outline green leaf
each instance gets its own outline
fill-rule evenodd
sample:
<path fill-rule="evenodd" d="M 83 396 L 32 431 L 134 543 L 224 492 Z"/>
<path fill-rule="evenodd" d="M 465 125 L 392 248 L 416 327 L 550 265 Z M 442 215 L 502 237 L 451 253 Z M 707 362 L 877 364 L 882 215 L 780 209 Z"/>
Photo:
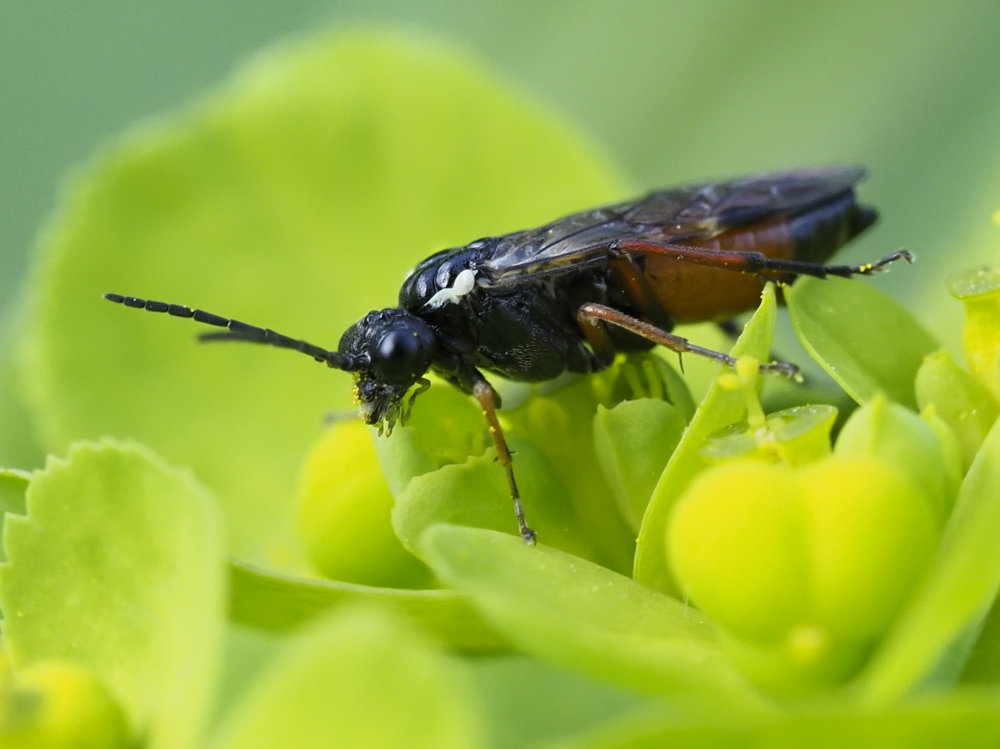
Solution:
<path fill-rule="evenodd" d="M 109 442 L 75 445 L 66 460 L 50 459 L 45 469 L 34 474 L 27 492 L 27 517 L 7 515 L 5 531 L 8 562 L 0 566 L 0 605 L 5 613 L 4 640 L 15 668 L 48 659 L 65 659 L 86 664 L 105 682 L 125 710 L 135 733 L 145 736 L 149 746 L 174 749 L 193 745 L 200 739 L 218 674 L 224 619 L 223 536 L 218 512 L 211 498 L 189 475 L 172 469 L 144 448 Z"/>
<path fill-rule="evenodd" d="M 547 741 L 576 734 L 588 727 L 593 728 L 641 706 L 659 703 L 656 699 L 625 691 L 577 672 L 526 656 L 514 655 L 467 660 L 489 721 L 491 745 L 500 749 L 517 749 L 530 746 L 548 746 Z"/>
<path fill-rule="evenodd" d="M 106 152 L 77 179 L 44 235 L 45 261 L 36 280 L 32 326 L 25 336 L 21 359 L 32 408 L 49 449 L 59 450 L 72 439 L 107 434 L 140 438 L 173 462 L 191 467 L 220 497 L 230 529 L 232 550 L 245 558 L 267 549 L 288 557 L 296 471 L 329 408 L 350 408 L 350 378 L 290 353 L 236 345 L 197 346 L 197 325 L 115 307 L 99 298 L 106 291 L 195 305 L 335 348 L 344 329 L 374 307 L 394 305 L 402 277 L 417 262 L 435 251 L 483 236 L 516 230 L 625 194 L 621 177 L 582 135 L 499 82 L 463 55 L 422 40 L 382 33 L 321 34 L 258 57 L 225 88 L 178 115 L 141 128 Z"/>
<path fill-rule="evenodd" d="M 438 470 L 414 478 L 397 501 L 393 514 L 393 525 L 401 541 L 420 557 L 421 551 L 419 541 L 427 527 L 441 523 L 486 528 L 512 534 L 518 533 L 513 507 L 503 471 L 494 458 L 493 448 L 481 456 L 471 458 L 463 465 L 447 465 Z M 528 523 L 544 543 L 588 559 L 598 556 L 591 537 L 573 514 L 563 485 L 538 449 L 528 442 L 516 443 L 515 469 Z"/>
<path fill-rule="evenodd" d="M 697 717 L 652 711 L 619 719 L 574 741 L 558 744 L 565 749 L 655 749 L 672 746 L 713 749 L 753 747 L 757 749 L 798 749 L 802 747 L 899 747 L 935 749 L 942 746 L 958 746 L 969 749 L 995 747 L 1000 740 L 1000 703 L 994 694 L 970 692 L 924 698 L 879 709 L 861 709 L 846 703 L 821 704 L 758 719 L 704 714 Z"/>
<path fill-rule="evenodd" d="M 510 438 L 518 480 L 522 477 L 521 463 L 529 464 L 527 456 L 537 454 L 545 471 L 556 483 L 556 490 L 550 490 L 543 486 L 524 488 L 521 500 L 547 530 L 539 536 L 542 541 L 622 573 L 628 573 L 634 553 L 634 530 L 629 528 L 600 467 L 595 453 L 594 420 L 598 407 L 632 395 L 626 372 L 642 368 L 626 361 L 597 375 L 574 378 L 567 384 L 544 387 L 544 396 L 532 398 L 504 415 L 511 428 Z M 661 388 L 659 395 L 666 396 L 658 371 L 654 368 L 644 374 Z"/>
<path fill-rule="evenodd" d="M 0 515 L 11 514 L 23 515 L 25 511 L 25 501 L 24 496 L 30 481 L 31 475 L 26 472 L 14 469 L 0 469 Z"/>
<path fill-rule="evenodd" d="M 961 672 L 960 681 L 965 684 L 994 686 L 1000 682 L 1000 608 L 995 598 L 993 604 L 981 627 L 970 631 L 968 655 Z M 976 641 L 971 642 L 974 636 Z"/>
<path fill-rule="evenodd" d="M 21 515 L 25 514 L 25 493 L 29 484 L 30 475 L 20 471 L 4 469 L 0 469 L 0 520 L 7 514 Z M 6 561 L 5 542 L 0 544 L 0 562 Z"/>
<path fill-rule="evenodd" d="M 297 577 L 265 571 L 238 561 L 230 562 L 230 618 L 235 623 L 267 631 L 287 633 L 335 608 L 352 603 L 374 603 L 400 612 L 453 648 L 469 651 L 494 651 L 506 649 L 506 644 L 458 594 L 449 590 L 409 590 L 371 587 L 338 581 Z"/>
<path fill-rule="evenodd" d="M 711 626 L 696 609 L 649 589 L 607 569 L 543 545 L 527 548 L 516 537 L 481 529 L 439 525 L 428 529 L 421 540 L 421 552 L 438 575 L 468 597 L 489 621 L 523 651 L 634 691 L 726 704 L 733 709 L 761 709 L 760 697 L 738 676 L 720 652 Z"/>
<path fill-rule="evenodd" d="M 970 465 L 998 414 L 998 404 L 986 388 L 971 374 L 957 365 L 949 352 L 944 348 L 927 355 L 917 373 L 915 383 L 916 400 L 921 410 L 933 405 L 935 412 L 952 430 L 958 442 L 965 466 Z"/>
<path fill-rule="evenodd" d="M 792 465 L 802 465 L 822 459 L 831 453 L 831 441 L 830 434 L 838 415 L 837 409 L 831 405 L 821 404 L 803 405 L 767 414 L 763 422 L 752 425 L 748 423 L 735 425 L 711 437 L 700 453 L 705 457 L 720 463 L 743 457 L 755 457 L 770 461 L 776 460 Z"/>
<path fill-rule="evenodd" d="M 925 583 L 917 589 L 916 595 L 873 659 L 858 685 L 861 698 L 868 704 L 886 704 L 913 691 L 941 668 L 950 651 L 961 645 L 970 632 L 980 625 L 1000 589 L 1000 557 L 997 553 L 997 539 L 1000 533 L 1000 423 L 991 430 L 960 488 L 957 503 L 945 531 L 937 557 Z M 956 677 L 960 668 L 950 668 L 949 681 Z"/>
<path fill-rule="evenodd" d="M 600 408 L 594 418 L 595 449 L 602 472 L 612 489 L 619 508 L 633 530 L 638 531 L 647 505 L 668 458 L 678 443 L 686 426 L 684 418 L 672 404 L 651 398 L 624 401 L 610 409 Z"/>
<path fill-rule="evenodd" d="M 483 415 L 473 398 L 445 383 L 435 380 L 431 388 L 415 400 L 410 417 L 405 426 L 397 427 L 390 437 L 376 439 L 374 443 L 380 464 L 392 493 L 397 498 L 403 493 L 412 478 L 436 470 L 445 465 L 464 462 L 470 455 L 481 455 L 491 442 Z"/>
<path fill-rule="evenodd" d="M 742 421 L 746 416 L 746 400 L 741 392 L 724 388 L 716 380 L 699 406 L 658 482 L 646 511 L 639 533 L 633 573 L 635 580 L 645 585 L 668 592 L 676 591 L 676 584 L 668 567 L 665 548 L 668 522 L 675 503 L 697 472 L 709 463 L 700 452 L 711 434 L 729 425 Z M 762 361 L 769 360 L 772 335 L 776 316 L 776 305 L 773 285 L 767 285 L 764 290 L 760 306 L 747 324 L 732 351 L 733 356 L 750 356 Z"/>
<path fill-rule="evenodd" d="M 996 397 L 1000 398 L 1000 267 L 982 267 L 949 279 L 951 293 L 962 302 L 965 309 L 965 317 L 962 335 L 963 348 L 970 372 Z"/>
<path fill-rule="evenodd" d="M 787 290 L 785 296 L 796 335 L 809 353 L 838 384 L 858 403 L 868 402 L 877 392 L 883 392 L 892 400 L 913 409 L 917 408 L 913 382 L 924 356 L 937 349 L 938 344 L 905 308 L 864 280 L 801 278 Z"/>
<path fill-rule="evenodd" d="M 347 747 L 382 747 L 401 746 L 467 749 L 484 745 L 483 722 L 467 674 L 455 660 L 435 651 L 431 643 L 385 612 L 373 608 L 345 611 L 325 620 L 293 640 L 230 711 L 213 746 L 223 749 L 342 746 Z"/>

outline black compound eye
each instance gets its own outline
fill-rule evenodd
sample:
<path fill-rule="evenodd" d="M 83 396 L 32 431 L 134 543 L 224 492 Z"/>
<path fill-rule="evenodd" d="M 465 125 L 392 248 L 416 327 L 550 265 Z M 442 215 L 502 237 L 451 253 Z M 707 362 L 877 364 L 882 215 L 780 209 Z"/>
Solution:
<path fill-rule="evenodd" d="M 417 378 L 426 371 L 429 356 L 426 347 L 426 343 L 417 331 L 403 327 L 386 332 L 378 341 L 372 352 L 372 365 L 380 377 L 390 381 L 400 381 Z"/>

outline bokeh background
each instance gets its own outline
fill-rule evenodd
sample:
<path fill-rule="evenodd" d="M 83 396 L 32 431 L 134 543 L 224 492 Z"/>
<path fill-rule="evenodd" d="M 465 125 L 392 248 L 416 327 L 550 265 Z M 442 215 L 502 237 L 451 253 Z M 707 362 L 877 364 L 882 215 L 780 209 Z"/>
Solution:
<path fill-rule="evenodd" d="M 871 170 L 862 194 L 883 213 L 880 225 L 843 253 L 846 261 L 867 261 L 903 245 L 918 254 L 919 264 L 872 281 L 902 300 L 938 337 L 956 349 L 960 307 L 944 288 L 949 275 L 998 257 L 1000 228 L 993 219 L 1000 207 L 1000 2 L 991 0 L 841 0 L 831 3 L 785 0 L 560 0 L 483 3 L 448 0 L 236 0 L 155 2 L 17 3 L 12 0 L 0 6 L 0 312 L 14 308 L 39 230 L 56 206 L 63 181 L 122 133 L 216 91 L 236 67 L 274 43 L 329 27 L 393 28 L 417 32 L 471 52 L 522 91 L 587 131 L 639 189 L 744 173 L 834 163 L 858 163 Z M 331 394 L 348 388 L 292 360 L 294 390 L 318 391 L 316 408 L 286 407 L 279 394 L 233 418 L 239 396 L 228 398 L 228 418 L 191 407 L 191 384 L 177 385 L 176 421 L 222 422 L 266 452 L 271 433 L 260 426 L 262 412 L 286 409 L 302 422 L 302 440 L 309 439 Z M 219 371 L 239 372 L 239 355 L 258 371 L 286 366 L 281 356 L 257 365 L 258 352 L 226 352 Z M 164 352 L 182 348 L 201 361 L 210 355 L 190 344 L 191 332 L 165 327 L 174 348 L 157 352 L 157 363 L 171 358 Z M 8 386 L 4 364 L 11 348 L 0 330 L 0 392 Z M 182 299 L 229 311 L 221 296 Z M 148 321 L 123 317 L 112 336 L 130 324 L 153 332 Z M 288 321 L 253 308 L 246 319 Z M 210 363 L 201 363 L 189 376 L 207 380 Z M 489 696 L 502 707 L 508 691 L 496 688 Z M 310 327 L 289 326 L 288 330 L 311 338 Z M 142 283 L 120 290 L 147 294 Z M 164 449 L 165 456 L 181 465 L 184 459 Z M 10 417 L 0 398 L 0 421 Z"/>
<path fill-rule="evenodd" d="M 133 3 L 104 1 L 95 3 L 5 3 L 0 14 L 0 166 L 0 300 L 9 304 L 23 278 L 37 230 L 55 204 L 61 179 L 103 144 L 139 121 L 184 104 L 216 86 L 241 61 L 275 41 L 331 25 L 391 27 L 422 31 L 471 50 L 521 89 L 588 129 L 641 188 L 752 171 L 840 162 L 865 164 L 872 172 L 863 194 L 881 209 L 884 221 L 845 257 L 863 260 L 903 245 L 919 254 L 919 272 L 895 272 L 881 284 L 910 303 L 939 337 L 953 336 L 960 309 L 940 291 L 947 275 L 996 255 L 1000 237 L 991 218 L 1000 206 L 1000 4 L 991 0 L 848 0 L 823 4 L 785 0 L 636 0 L 626 3 L 568 0 L 472 3 L 443 0 L 317 0 Z"/>

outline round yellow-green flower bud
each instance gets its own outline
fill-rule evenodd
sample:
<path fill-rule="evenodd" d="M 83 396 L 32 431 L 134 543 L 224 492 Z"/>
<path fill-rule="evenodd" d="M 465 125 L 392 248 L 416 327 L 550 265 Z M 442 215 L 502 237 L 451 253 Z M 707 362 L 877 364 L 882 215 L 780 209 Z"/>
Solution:
<path fill-rule="evenodd" d="M 383 587 L 419 587 L 429 584 L 431 576 L 426 566 L 404 548 L 393 532 L 390 519 L 393 499 L 379 466 L 368 427 L 359 420 L 345 420 L 334 423 L 323 435 L 308 455 L 301 478 L 298 524 L 307 559 L 321 574 L 332 579 Z"/>
<path fill-rule="evenodd" d="M 961 456 L 954 437 L 943 424 L 936 428 L 932 414 L 921 416 L 880 396 L 853 412 L 838 436 L 834 451 L 839 456 L 872 456 L 892 464 L 907 475 L 913 485 L 922 491 L 939 521 L 943 524 L 949 513 L 956 497 L 962 474 Z"/>
<path fill-rule="evenodd" d="M 69 661 L 43 661 L 29 666 L 19 671 L 0 688 L 0 745 L 7 749 L 115 749 L 129 745 L 126 722 L 120 707 L 104 686 L 89 669 Z"/>
<path fill-rule="evenodd" d="M 667 535 L 670 563 L 685 593 L 724 629 L 726 644 L 736 660 L 756 682 L 792 692 L 842 680 L 858 668 L 890 623 L 926 566 L 937 539 L 939 522 L 925 496 L 890 463 L 862 456 L 832 457 L 801 467 L 743 459 L 709 468 L 694 480 L 677 504 Z"/>

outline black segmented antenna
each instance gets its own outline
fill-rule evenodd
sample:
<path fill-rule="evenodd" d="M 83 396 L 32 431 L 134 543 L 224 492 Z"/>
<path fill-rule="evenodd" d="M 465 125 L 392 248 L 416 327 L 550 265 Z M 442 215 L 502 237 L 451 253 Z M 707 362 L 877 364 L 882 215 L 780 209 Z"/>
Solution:
<path fill-rule="evenodd" d="M 298 351 L 333 368 L 346 371 L 359 371 L 360 365 L 356 358 L 325 349 L 305 341 L 288 337 L 273 330 L 255 326 L 236 320 L 220 316 L 198 309 L 192 309 L 185 306 L 108 293 L 103 297 L 111 302 L 134 308 L 161 313 L 183 318 L 191 318 L 198 322 L 227 329 L 225 332 L 215 332 L 200 334 L 199 339 L 205 341 L 236 341 L 268 345 Z"/>

